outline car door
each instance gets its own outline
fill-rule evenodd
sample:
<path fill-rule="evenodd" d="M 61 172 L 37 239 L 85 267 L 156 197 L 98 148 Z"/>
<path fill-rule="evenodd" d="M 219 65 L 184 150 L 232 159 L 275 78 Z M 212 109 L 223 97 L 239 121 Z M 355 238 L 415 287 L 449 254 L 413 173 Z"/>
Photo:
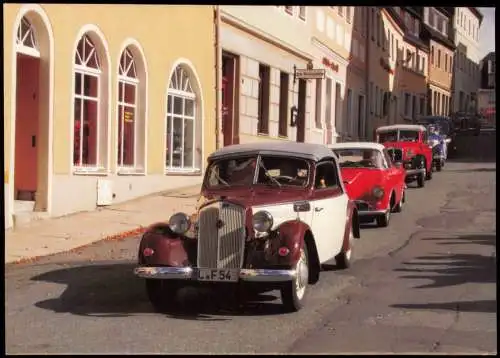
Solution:
<path fill-rule="evenodd" d="M 347 210 L 348 196 L 343 190 L 340 184 L 341 178 L 336 168 L 338 168 L 333 160 L 329 160 L 317 164 L 315 172 L 314 186 L 312 198 L 313 217 L 312 220 L 312 229 L 315 240 L 319 258 L 321 263 L 325 262 L 333 258 L 340 252 L 342 245 L 347 217 Z"/>
<path fill-rule="evenodd" d="M 387 149 L 383 149 L 383 156 L 385 160 L 385 166 L 386 168 L 388 188 L 385 190 L 393 189 L 396 194 L 396 202 L 400 202 L 399 201 L 401 197 L 403 188 L 402 186 L 404 179 L 404 173 L 402 169 L 395 166 Z"/>

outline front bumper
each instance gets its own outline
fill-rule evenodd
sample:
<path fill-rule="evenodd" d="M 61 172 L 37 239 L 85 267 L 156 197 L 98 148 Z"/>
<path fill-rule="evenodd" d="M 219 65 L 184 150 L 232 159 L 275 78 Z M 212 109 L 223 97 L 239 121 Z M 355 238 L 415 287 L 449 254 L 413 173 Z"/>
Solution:
<path fill-rule="evenodd" d="M 355 200 L 355 204 L 357 209 L 357 212 L 359 216 L 371 216 L 386 215 L 388 210 L 387 209 L 383 210 L 379 209 L 373 209 L 369 203 L 365 201 L 361 200 Z"/>
<path fill-rule="evenodd" d="M 134 274 L 139 277 L 150 279 L 172 279 L 179 280 L 198 281 L 197 276 L 198 268 L 194 267 L 161 267 L 138 267 L 134 269 Z M 287 282 L 292 281 L 296 276 L 296 270 L 263 269 L 238 269 L 238 277 L 240 281 L 255 282 L 266 282 L 270 283 Z"/>
<path fill-rule="evenodd" d="M 416 168 L 412 169 L 406 169 L 406 175 L 407 179 L 409 177 L 417 176 L 416 175 L 425 173 L 425 169 L 423 168 Z"/>

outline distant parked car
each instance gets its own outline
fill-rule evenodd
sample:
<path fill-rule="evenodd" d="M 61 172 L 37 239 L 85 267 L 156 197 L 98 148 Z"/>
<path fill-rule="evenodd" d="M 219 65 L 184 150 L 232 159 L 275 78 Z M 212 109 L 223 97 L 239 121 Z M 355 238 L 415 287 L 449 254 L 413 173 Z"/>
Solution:
<path fill-rule="evenodd" d="M 406 199 L 405 192 L 406 187 L 405 180 L 406 172 L 402 166 L 393 162 L 387 150 L 382 144 L 369 142 L 352 142 L 350 143 L 338 143 L 329 146 L 339 158 L 339 164 L 343 181 L 350 198 L 355 201 L 360 219 L 365 218 L 371 221 L 375 219 L 378 226 L 384 227 L 388 226 L 391 212 L 401 212 Z"/>
<path fill-rule="evenodd" d="M 421 125 L 399 124 L 383 126 L 376 129 L 376 142 L 383 144 L 390 152 L 395 162 L 402 162 L 406 172 L 406 181 L 409 182 L 416 180 L 419 187 L 424 187 L 425 181 L 432 179 L 433 163 L 433 156 L 431 147 L 427 143 L 427 131 L 425 127 Z"/>
<path fill-rule="evenodd" d="M 137 267 L 134 274 L 146 279 L 146 290 L 151 303 L 158 310 L 163 310 L 171 303 L 178 289 L 188 285 L 208 285 L 215 289 L 224 287 L 243 288 L 248 284 L 259 291 L 279 289 L 284 307 L 289 311 L 299 310 L 304 304 L 308 285 L 318 282 L 322 265 L 334 261 L 339 268 L 348 268 L 351 264 L 354 238 L 359 238 L 359 220 L 354 202 L 349 199 L 342 181 L 336 156 L 326 146 L 291 142 L 262 142 L 254 144 L 243 144 L 224 147 L 209 156 L 207 168 L 201 191 L 202 198 L 200 206 L 194 214 L 177 213 L 170 217 L 168 223 L 158 223 L 150 227 L 140 241 Z"/>

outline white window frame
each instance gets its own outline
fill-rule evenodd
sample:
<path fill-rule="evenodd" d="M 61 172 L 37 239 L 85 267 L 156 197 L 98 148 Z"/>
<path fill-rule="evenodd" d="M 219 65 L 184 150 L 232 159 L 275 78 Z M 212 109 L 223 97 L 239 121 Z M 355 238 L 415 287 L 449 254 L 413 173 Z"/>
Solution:
<path fill-rule="evenodd" d="M 162 159 L 164 160 L 165 174 L 176 173 L 198 173 L 201 169 L 196 166 L 196 157 L 197 113 L 197 105 L 198 99 L 191 83 L 192 81 L 190 73 L 180 65 L 175 68 L 169 81 L 169 87 L 167 93 L 167 107 L 165 123 L 166 123 L 165 132 L 165 140 L 166 154 L 170 156 L 169 164 L 167 167 L 166 157 Z M 182 118 L 182 144 L 181 167 L 176 167 L 172 166 L 173 160 L 173 154 L 174 142 L 173 144 L 174 130 L 173 132 L 175 118 Z M 191 167 L 186 167 L 184 164 L 184 139 L 185 135 L 184 130 L 186 119 L 192 121 L 193 135 L 192 153 L 193 161 Z M 179 86 L 177 74 L 177 70 L 184 71 L 180 73 L 181 86 L 182 84 L 182 73 L 185 74 L 188 82 L 184 87 L 189 87 L 191 91 L 181 90 L 172 87 L 173 78 L 176 76 L 176 85 Z M 182 114 L 174 114 L 174 98 L 182 98 Z M 185 99 L 189 100 L 193 100 L 193 115 L 189 116 L 185 115 Z M 170 128 L 170 142 L 172 147 L 170 152 L 168 146 L 169 141 L 167 140 L 168 128 Z M 168 101 L 170 95 L 172 98 L 171 113 L 168 109 Z M 171 117 L 172 121 L 170 123 L 168 118 Z"/>
<path fill-rule="evenodd" d="M 143 174 L 145 169 L 144 167 L 145 163 L 138 163 L 138 156 L 137 154 L 139 142 L 137 141 L 143 137 L 139 135 L 138 121 L 142 118 L 139 114 L 140 106 L 140 81 L 138 78 L 135 58 L 131 51 L 127 48 L 125 48 L 120 57 L 118 80 L 117 116 L 122 108 L 122 116 L 118 119 L 121 123 L 122 132 L 120 137 L 119 124 L 117 126 L 117 131 L 118 139 L 117 146 L 120 148 L 121 158 L 117 158 L 117 164 L 118 174 Z M 124 114 L 126 108 L 133 108 L 134 129 L 133 165 L 123 165 L 123 159 L 124 133 Z M 125 85 L 132 85 L 134 88 L 134 103 L 130 103 L 120 100 L 122 97 L 125 101 Z M 130 61 L 126 69 L 122 68 L 121 61 L 122 57 L 127 55 L 128 54 Z M 133 68 L 135 77 L 131 77 L 127 75 L 130 68 Z M 123 84 L 123 89 L 120 91 L 120 84 Z M 146 144 L 141 142 L 141 146 Z"/>
<path fill-rule="evenodd" d="M 24 54 L 33 57 L 39 58 L 40 54 L 38 41 L 35 29 L 26 17 L 22 17 L 21 22 L 17 30 L 16 41 L 16 52 Z M 31 40 L 28 42 L 26 41 Z"/>
<path fill-rule="evenodd" d="M 74 56 L 78 55 L 78 58 L 84 63 L 83 65 L 73 62 L 73 80 L 76 84 L 76 74 L 80 74 L 82 77 L 81 84 L 81 94 L 77 94 L 74 87 L 73 90 L 73 106 L 75 106 L 77 98 L 82 101 L 80 109 L 80 119 L 81 123 L 79 133 L 80 137 L 79 158 L 79 165 L 74 164 L 74 144 L 75 140 L 74 133 L 75 115 L 73 110 L 72 117 L 72 125 L 73 141 L 71 146 L 72 150 L 71 152 L 73 173 L 90 173 L 103 172 L 106 170 L 105 166 L 100 163 L 101 137 L 101 79 L 102 71 L 100 68 L 100 60 L 96 52 L 97 50 L 96 46 L 87 34 L 84 34 L 79 41 Z M 93 101 L 97 102 L 96 117 L 96 164 L 90 165 L 82 165 L 83 153 L 83 115 L 84 101 L 87 100 Z M 91 76 L 97 78 L 97 97 L 85 96 L 84 93 L 84 76 Z M 86 58 L 82 58 L 78 52 L 79 42 L 87 40 L 93 45 L 93 50 Z M 98 68 L 97 69 L 86 65 L 90 58 L 90 57 L 95 55 Z M 72 61 L 76 61 L 74 57 Z"/>

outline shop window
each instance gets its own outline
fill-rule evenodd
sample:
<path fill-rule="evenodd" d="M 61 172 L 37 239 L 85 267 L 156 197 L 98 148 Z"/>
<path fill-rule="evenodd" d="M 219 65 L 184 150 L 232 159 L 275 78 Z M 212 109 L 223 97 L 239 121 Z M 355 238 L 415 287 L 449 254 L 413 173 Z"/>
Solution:
<path fill-rule="evenodd" d="M 284 72 L 280 72 L 280 88 L 279 111 L 279 136 L 287 137 L 288 124 L 289 102 L 289 74 Z"/>
<path fill-rule="evenodd" d="M 98 171 L 104 169 L 107 158 L 106 154 L 107 140 L 107 119 L 105 115 L 106 112 L 103 107 L 107 106 L 106 90 L 101 88 L 103 79 L 103 73 L 97 49 L 89 35 L 85 34 L 80 40 L 77 46 L 74 59 L 74 82 L 75 86 L 74 90 L 73 139 L 73 164 L 76 171 Z"/>
<path fill-rule="evenodd" d="M 144 112 L 144 103 L 141 103 L 142 97 L 141 89 L 143 89 L 141 82 L 146 79 L 140 78 L 137 66 L 136 59 L 133 54 L 131 47 L 124 50 L 121 56 L 120 61 L 118 79 L 118 138 L 117 161 L 119 172 L 136 171 L 143 172 L 144 168 L 145 139 Z"/>
<path fill-rule="evenodd" d="M 198 107 L 198 97 L 193 85 L 193 74 L 183 65 L 178 65 L 171 76 L 168 92 L 167 106 L 166 135 L 166 166 L 167 172 L 192 172 L 199 171 L 201 167 L 201 137 L 200 132 L 201 128 L 199 119 L 201 112 Z"/>
<path fill-rule="evenodd" d="M 258 133 L 269 135 L 269 115 L 270 93 L 270 67 L 262 64 L 259 64 L 259 75 L 258 108 Z"/>

